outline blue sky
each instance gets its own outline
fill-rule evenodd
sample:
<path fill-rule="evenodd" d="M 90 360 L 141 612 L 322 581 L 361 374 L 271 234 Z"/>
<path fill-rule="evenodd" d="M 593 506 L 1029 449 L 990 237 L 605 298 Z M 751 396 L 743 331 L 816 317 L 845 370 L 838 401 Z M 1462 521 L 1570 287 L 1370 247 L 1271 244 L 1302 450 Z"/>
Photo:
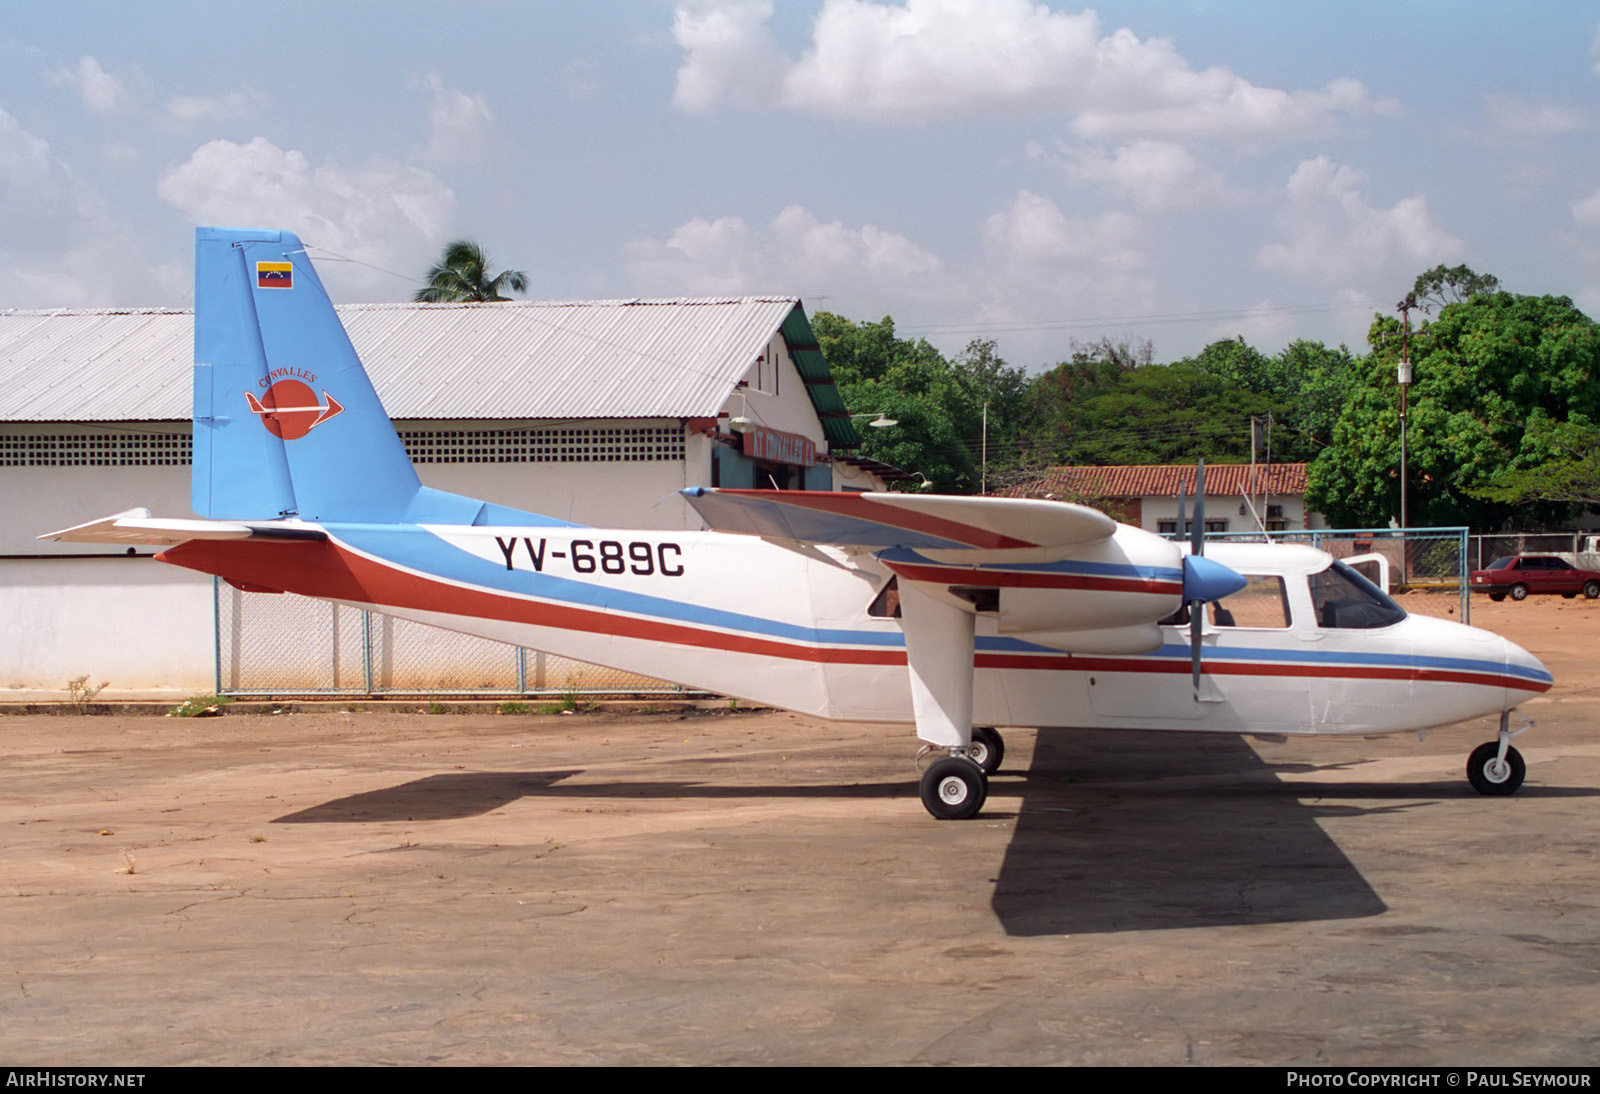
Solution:
<path fill-rule="evenodd" d="M 309 242 L 336 299 L 403 300 L 448 239 L 475 237 L 499 264 L 527 271 L 538 299 L 787 292 L 855 319 L 883 316 L 953 352 L 975 337 L 995 337 L 1009 362 L 1038 368 L 1068 356 L 1071 341 L 1151 339 L 1161 361 L 1238 334 L 1269 352 L 1298 336 L 1361 347 L 1373 310 L 1389 310 L 1424 268 L 1464 262 L 1521 292 L 1565 294 L 1600 316 L 1600 4 L 1128 2 L 1082 7 L 1011 0 L 861 0 L 557 3 L 272 3 L 0 4 L 0 307 L 189 305 L 192 224 L 289 227 Z"/>

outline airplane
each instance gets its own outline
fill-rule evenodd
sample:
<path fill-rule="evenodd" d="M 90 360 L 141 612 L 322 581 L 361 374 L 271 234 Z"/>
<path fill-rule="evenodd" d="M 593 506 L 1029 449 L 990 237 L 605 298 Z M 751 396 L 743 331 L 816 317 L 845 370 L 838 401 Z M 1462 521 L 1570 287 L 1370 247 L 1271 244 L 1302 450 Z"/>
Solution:
<path fill-rule="evenodd" d="M 1553 676 L 1527 651 L 1482 629 L 1410 614 L 1350 567 L 1307 545 L 1205 543 L 1203 463 L 1188 544 L 1119 523 L 1092 508 L 1042 499 L 685 488 L 709 531 L 610 530 L 587 527 L 422 486 L 298 238 L 290 232 L 197 228 L 192 508 L 201 518 L 158 518 L 139 508 L 39 537 L 65 541 L 163 545 L 158 560 L 218 576 L 243 591 L 307 595 L 828 719 L 913 724 L 922 743 L 919 797 L 936 819 L 978 816 L 1005 750 L 998 726 L 1204 731 L 1261 736 L 1414 732 L 1499 713 L 1499 735 L 1470 753 L 1468 779 L 1481 794 L 1513 794 L 1526 776 L 1509 714 L 1553 685 Z"/>

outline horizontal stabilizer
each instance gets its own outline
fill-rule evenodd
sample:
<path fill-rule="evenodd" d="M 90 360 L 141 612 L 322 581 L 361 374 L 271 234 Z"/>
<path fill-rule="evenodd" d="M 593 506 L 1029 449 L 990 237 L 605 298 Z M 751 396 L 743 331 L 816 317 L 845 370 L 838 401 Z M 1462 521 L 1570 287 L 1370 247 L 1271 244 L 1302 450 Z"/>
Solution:
<path fill-rule="evenodd" d="M 94 521 L 42 535 L 36 538 L 61 542 L 135 544 L 171 546 L 194 540 L 228 540 L 253 538 L 291 540 L 325 539 L 325 534 L 318 530 L 292 524 L 260 523 L 196 519 L 152 518 L 150 509 L 137 508 Z"/>
<path fill-rule="evenodd" d="M 1086 544 L 1108 539 L 1117 531 L 1115 520 L 1085 506 L 1036 499 L 843 492 L 738 490 L 691 487 L 681 493 L 712 529 L 817 544 L 843 546 L 1007 550 Z"/>

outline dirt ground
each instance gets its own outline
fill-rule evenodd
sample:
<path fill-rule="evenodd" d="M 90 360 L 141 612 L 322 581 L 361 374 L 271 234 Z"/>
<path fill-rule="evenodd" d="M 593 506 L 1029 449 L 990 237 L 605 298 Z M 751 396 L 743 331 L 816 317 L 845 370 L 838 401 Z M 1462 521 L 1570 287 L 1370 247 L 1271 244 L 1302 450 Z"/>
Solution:
<path fill-rule="evenodd" d="M 1515 798 L 1482 799 L 1463 780 L 1466 752 L 1493 735 L 1491 720 L 1417 737 L 1262 744 L 1193 735 L 1009 731 L 1008 764 L 977 821 L 935 823 L 916 801 L 910 728 L 822 724 L 786 714 L 521 716 L 338 713 L 182 719 L 19 715 L 2 719 L 0 1061 L 20 1065 L 563 1063 L 1040 1064 L 1600 1064 L 1600 809 L 1600 602 L 1548 599 L 1474 605 L 1474 620 L 1534 650 L 1557 675 L 1555 691 L 1525 709 L 1539 724 L 1519 740 L 1530 774 Z"/>

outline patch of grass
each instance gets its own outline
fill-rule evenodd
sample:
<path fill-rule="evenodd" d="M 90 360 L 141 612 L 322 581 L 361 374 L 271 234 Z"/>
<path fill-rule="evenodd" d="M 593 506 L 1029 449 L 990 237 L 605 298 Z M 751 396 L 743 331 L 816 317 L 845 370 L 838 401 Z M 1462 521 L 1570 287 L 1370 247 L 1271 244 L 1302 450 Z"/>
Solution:
<path fill-rule="evenodd" d="M 174 717 L 191 718 L 220 713 L 220 707 L 234 702 L 233 697 L 217 695 L 199 695 L 190 697 L 182 704 L 174 708 L 170 713 Z"/>
<path fill-rule="evenodd" d="M 90 687 L 87 682 L 89 678 L 88 673 L 67 681 L 69 696 L 68 701 L 76 714 L 86 714 L 89 705 L 100 692 L 109 685 L 107 681 L 102 681 L 98 686 Z"/>
<path fill-rule="evenodd" d="M 497 708 L 497 713 L 505 715 L 518 715 L 530 713 L 530 707 L 525 703 L 518 701 L 507 701 L 500 704 Z"/>
<path fill-rule="evenodd" d="M 426 713 L 434 715 L 440 715 L 449 713 L 449 708 L 446 704 L 436 701 L 430 701 L 426 707 Z"/>

